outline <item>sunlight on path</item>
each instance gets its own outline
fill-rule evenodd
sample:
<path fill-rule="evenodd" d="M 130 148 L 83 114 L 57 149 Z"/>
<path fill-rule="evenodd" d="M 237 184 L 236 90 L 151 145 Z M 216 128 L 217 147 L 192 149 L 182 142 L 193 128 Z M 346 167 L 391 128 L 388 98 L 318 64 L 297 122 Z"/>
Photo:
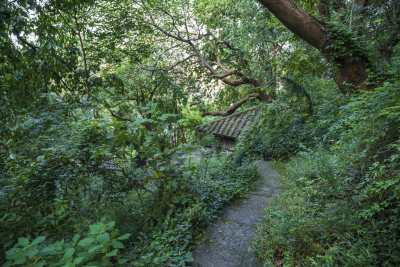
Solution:
<path fill-rule="evenodd" d="M 262 222 L 264 209 L 271 200 L 280 193 L 279 170 L 281 169 L 279 165 L 275 163 L 260 160 L 257 170 L 260 176 L 260 182 L 253 191 L 248 192 L 248 198 L 239 200 L 224 209 L 219 220 L 209 225 L 204 235 L 205 239 L 195 248 L 194 253 L 195 262 L 193 266 L 200 267 L 211 267 L 264 266 L 255 256 L 252 242 L 256 233 L 256 226 Z"/>

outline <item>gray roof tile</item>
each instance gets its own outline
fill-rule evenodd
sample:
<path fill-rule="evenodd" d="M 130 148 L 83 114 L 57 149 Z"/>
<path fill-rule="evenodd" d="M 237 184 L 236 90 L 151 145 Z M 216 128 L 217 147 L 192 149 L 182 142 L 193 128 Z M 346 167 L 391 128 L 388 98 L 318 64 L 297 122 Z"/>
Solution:
<path fill-rule="evenodd" d="M 207 133 L 211 133 L 218 137 L 223 138 L 234 140 L 240 136 L 244 134 L 244 129 L 252 123 L 258 120 L 260 113 L 259 109 L 257 107 L 249 109 L 209 122 L 198 126 L 196 128 L 197 132 Z"/>

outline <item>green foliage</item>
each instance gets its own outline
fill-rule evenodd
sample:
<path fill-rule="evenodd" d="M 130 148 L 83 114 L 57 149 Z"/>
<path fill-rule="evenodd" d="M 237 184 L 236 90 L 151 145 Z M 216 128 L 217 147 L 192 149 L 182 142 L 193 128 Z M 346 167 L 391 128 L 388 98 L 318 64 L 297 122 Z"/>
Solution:
<path fill-rule="evenodd" d="M 349 99 L 338 93 L 329 64 L 319 53 L 293 35 L 267 10 L 254 0 L 198 1 L 91 1 L 48 1 L 22 0 L 0 4 L 0 265 L 88 265 L 183 266 L 193 261 L 191 250 L 207 224 L 213 220 L 224 205 L 235 198 L 243 196 L 256 180 L 254 160 L 261 156 L 270 159 L 291 159 L 285 179 L 288 190 L 271 210 L 262 234 L 268 238 L 259 242 L 260 254 L 266 259 L 296 264 L 397 264 L 398 259 L 387 251 L 398 252 L 399 140 L 399 68 L 398 23 L 395 16 L 398 8 L 391 0 L 381 6 L 374 0 L 368 9 L 348 6 L 350 2 L 328 3 L 331 18 L 324 21 L 331 47 L 338 56 L 358 54 L 370 59 L 368 67 L 372 83 L 380 88 Z M 200 109 L 223 109 L 257 89 L 249 84 L 238 87 L 221 85 L 209 79 L 209 72 L 198 63 L 199 52 L 221 73 L 224 69 L 241 70 L 228 79 L 255 79 L 264 85 L 260 89 L 277 96 L 263 111 L 263 120 L 240 139 L 238 148 L 231 155 L 205 155 L 198 165 L 184 156 L 201 145 L 212 145 L 215 141 L 210 135 L 200 141 L 196 139 L 195 127 L 206 120 L 200 116 Z M 294 1 L 315 17 L 315 1 Z M 289 79 L 281 89 L 279 77 L 288 75 Z M 241 108 L 252 107 L 257 100 L 253 98 Z M 203 105 L 190 106 L 190 101 L 207 102 Z M 114 223 L 98 222 L 104 217 L 111 219 Z M 177 33 L 179 38 L 171 38 L 166 32 Z"/>
<path fill-rule="evenodd" d="M 130 220 L 141 214 L 148 216 L 142 229 L 138 229 L 138 238 L 132 244 L 130 255 L 133 259 L 134 266 L 161 266 L 174 265 L 183 266 L 187 263 L 193 261 L 191 253 L 195 240 L 201 235 L 206 225 L 216 218 L 223 205 L 236 198 L 244 195 L 255 181 L 257 177 L 254 164 L 249 158 L 241 163 L 236 163 L 233 155 L 215 157 L 203 158 L 197 168 L 190 172 L 184 164 L 170 164 L 171 168 L 162 170 L 161 177 L 172 175 L 175 179 L 168 179 L 162 190 L 163 199 L 156 202 L 142 198 L 139 211 L 132 210 L 130 215 L 126 214 Z"/>
<path fill-rule="evenodd" d="M 5 254 L 11 261 L 15 255 L 24 255 L 27 261 L 40 264 L 31 254 L 31 250 L 38 251 L 36 255 L 47 264 L 54 264 L 66 255 L 65 263 L 83 260 L 90 262 L 98 258 L 123 247 L 113 247 L 115 234 L 104 232 L 104 225 L 91 225 L 88 236 L 81 232 L 83 226 L 94 222 L 104 215 L 114 220 L 121 233 L 132 233 L 127 243 L 130 250 L 124 251 L 125 257 L 138 266 L 184 265 L 193 260 L 190 252 L 195 240 L 210 221 L 214 219 L 223 205 L 246 192 L 256 178 L 255 168 L 250 159 L 238 162 L 230 155 L 217 158 L 204 159 L 197 168 L 184 157 L 187 146 L 172 147 L 168 142 L 169 119 L 174 114 L 162 114 L 156 109 L 157 105 L 151 105 L 144 109 L 153 119 L 137 119 L 130 123 L 84 115 L 73 121 L 67 121 L 68 115 L 62 106 L 56 105 L 58 98 L 48 100 L 55 104 L 29 115 L 12 129 L 8 143 L 9 149 L 3 155 L 5 160 L 4 173 L 13 179 L 1 181 L 3 185 L 2 203 L 1 235 Z M 27 235 L 48 236 L 49 244 L 15 244 L 17 239 Z M 140 168 L 136 165 L 135 157 L 138 150 L 147 158 L 147 165 Z M 83 241 L 68 243 L 56 240 L 68 240 L 77 234 L 84 236 Z M 55 255 L 41 255 L 41 251 L 45 251 L 58 244 Z M 151 132 L 141 125 L 145 121 L 155 126 Z M 112 264 L 105 258 L 103 265 Z M 82 244 L 91 241 L 87 246 Z"/>
<path fill-rule="evenodd" d="M 122 241 L 130 237 L 130 233 L 117 237 L 117 231 L 113 230 L 115 223 L 110 221 L 108 224 L 102 223 L 94 224 L 89 226 L 90 231 L 85 236 L 75 235 L 70 242 L 65 242 L 64 239 L 50 244 L 45 242 L 46 236 L 39 236 L 30 241 L 30 238 L 18 238 L 18 243 L 12 248 L 5 253 L 7 261 L 3 266 L 16 266 L 20 265 L 39 266 L 72 266 L 83 265 L 108 266 L 112 265 L 117 266 L 124 264 L 127 260 L 118 257 L 119 250 L 124 248 Z"/>
<path fill-rule="evenodd" d="M 322 141 L 324 135 L 335 121 L 338 117 L 339 105 L 345 103 L 346 99 L 340 94 L 338 94 L 335 84 L 331 81 L 322 79 L 313 79 L 310 77 L 306 77 L 297 82 L 291 79 L 284 89 L 280 91 L 275 101 L 266 107 L 259 107 L 262 111 L 262 120 L 248 131 L 245 137 L 240 141 L 239 145 L 250 152 L 255 153 L 267 159 L 285 159 L 295 154 L 302 149 Z M 308 88 L 305 93 L 304 88 Z M 310 105 L 312 113 L 310 115 Z"/>
<path fill-rule="evenodd" d="M 289 161 L 283 180 L 287 188 L 285 192 L 272 206 L 268 207 L 265 224 L 259 229 L 261 235 L 256 244 L 260 256 L 267 262 L 291 265 L 356 265 L 370 265 L 391 266 L 399 264 L 400 239 L 398 215 L 400 211 L 399 200 L 400 178 L 399 144 L 400 116 L 398 105 L 400 97 L 399 93 L 400 83 L 396 81 L 354 98 L 340 109 L 338 122 L 332 122 L 328 132 L 323 135 L 321 139 L 329 142 L 319 142 L 316 148 L 308 148 Z"/>

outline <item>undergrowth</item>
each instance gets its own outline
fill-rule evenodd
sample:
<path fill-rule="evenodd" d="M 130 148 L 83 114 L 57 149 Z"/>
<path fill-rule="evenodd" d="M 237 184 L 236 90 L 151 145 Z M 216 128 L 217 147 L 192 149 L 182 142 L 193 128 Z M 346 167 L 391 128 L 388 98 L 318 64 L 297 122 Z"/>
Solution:
<path fill-rule="evenodd" d="M 194 172 L 188 172 L 180 177 L 178 184 L 170 185 L 171 194 L 170 198 L 172 206 L 158 219 L 156 224 L 145 232 L 139 233 L 140 237 L 132 242 L 131 253 L 130 257 L 134 259 L 131 263 L 135 266 L 183 266 L 187 263 L 193 261 L 191 251 L 195 241 L 199 238 L 208 224 L 216 218 L 224 205 L 236 198 L 243 197 L 256 180 L 257 176 L 254 162 L 248 158 L 239 164 L 235 163 L 235 156 L 231 155 L 203 158 Z M 150 212 L 154 207 L 143 205 L 144 212 Z"/>
<path fill-rule="evenodd" d="M 282 181 L 285 187 L 284 193 L 273 203 L 267 207 L 264 224 L 259 229 L 259 234 L 256 243 L 257 253 L 267 265 L 306 266 L 396 266 L 400 264 L 400 144 L 400 83 L 397 77 L 372 90 L 362 93 L 335 107 L 324 106 L 322 102 L 316 105 L 317 111 L 312 115 L 290 115 L 290 110 L 281 109 L 275 113 L 279 106 L 269 109 L 266 127 L 263 134 L 251 138 L 262 140 L 263 146 L 260 151 L 265 157 L 281 159 L 289 158 Z M 327 121 L 324 110 L 331 114 Z M 292 134 L 296 130 L 299 136 Z"/>
<path fill-rule="evenodd" d="M 55 200 L 52 206 L 56 211 L 45 217 L 34 213 L 30 210 L 11 213 L 11 209 L 2 209 L 0 224 L 2 230 L 0 236 L 3 241 L 2 247 L 7 266 L 23 265 L 42 266 L 58 266 L 62 263 L 72 267 L 81 264 L 101 266 L 117 266 L 127 264 L 135 266 L 183 266 L 193 261 L 191 251 L 195 242 L 201 235 L 206 225 L 216 218 L 224 205 L 234 199 L 244 195 L 255 182 L 257 177 L 254 163 L 251 157 L 238 161 L 233 154 L 205 155 L 197 165 L 182 157 L 182 152 L 178 151 L 159 161 L 158 171 L 147 170 L 147 175 L 142 171 L 139 176 L 149 180 L 142 189 L 132 189 L 125 192 L 118 192 L 116 196 L 110 193 L 110 199 L 101 198 L 97 206 L 85 201 L 74 203 L 61 198 Z M 1 200 L 4 208 L 11 195 L 3 194 Z M 36 216 L 37 221 L 24 221 L 26 216 Z M 89 224 L 90 231 L 87 233 L 83 226 Z M 100 223 L 96 223 L 97 216 L 103 216 Z M 23 205 L 19 199 L 17 205 Z M 75 210 L 76 205 L 80 210 Z M 18 242 L 12 243 L 17 238 Z"/>

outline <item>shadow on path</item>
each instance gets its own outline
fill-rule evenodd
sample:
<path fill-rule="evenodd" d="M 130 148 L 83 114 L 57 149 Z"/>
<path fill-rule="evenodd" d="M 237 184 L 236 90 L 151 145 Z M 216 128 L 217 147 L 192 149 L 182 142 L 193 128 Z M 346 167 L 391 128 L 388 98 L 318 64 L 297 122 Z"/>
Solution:
<path fill-rule="evenodd" d="M 216 222 L 210 224 L 207 228 L 205 234 L 205 239 L 194 249 L 194 262 L 193 266 L 200 267 L 231 267 L 244 266 L 252 267 L 263 266 L 263 264 L 256 258 L 252 244 L 256 232 L 256 228 L 258 224 L 262 223 L 263 213 L 264 209 L 269 201 L 273 200 L 280 192 L 279 171 L 281 168 L 279 164 L 266 161 L 259 161 L 257 169 L 260 178 L 260 182 L 256 188 L 248 193 L 248 198 L 239 200 L 224 208 L 222 215 Z"/>

